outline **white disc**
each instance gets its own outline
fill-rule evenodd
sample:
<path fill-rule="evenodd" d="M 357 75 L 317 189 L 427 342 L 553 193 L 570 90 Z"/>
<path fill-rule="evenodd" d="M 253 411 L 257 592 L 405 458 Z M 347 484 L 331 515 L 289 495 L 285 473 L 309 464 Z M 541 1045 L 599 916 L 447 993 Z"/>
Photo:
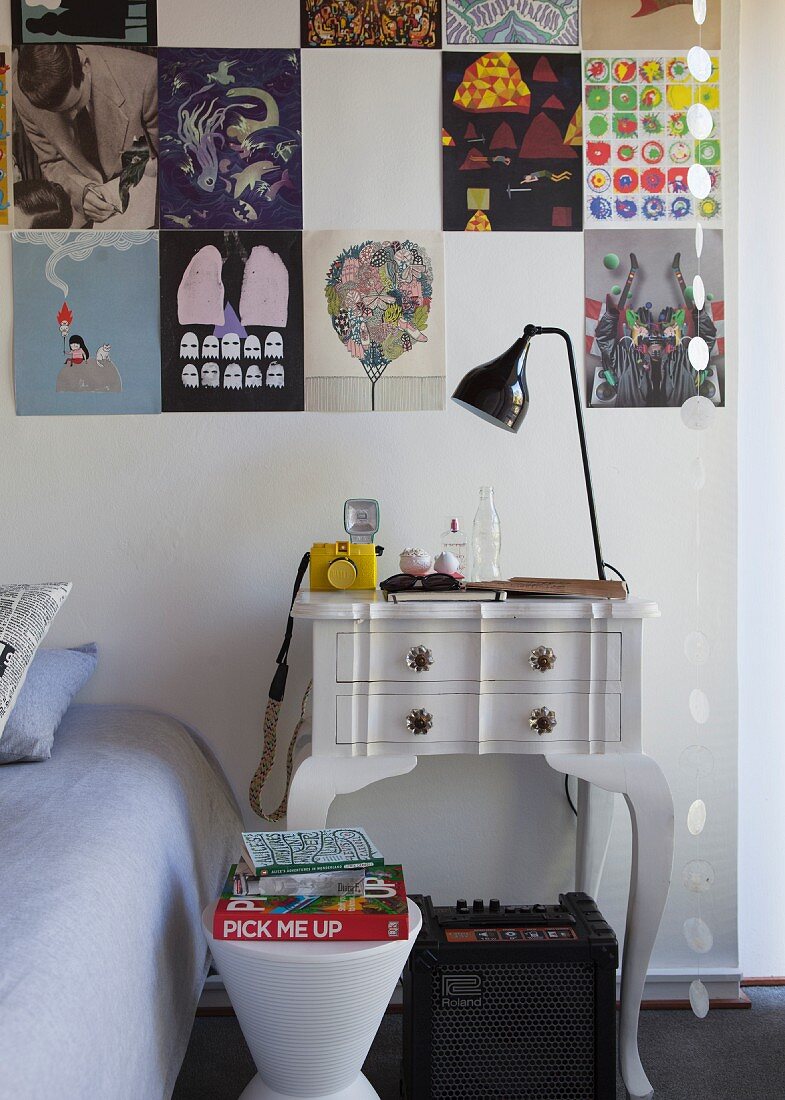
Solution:
<path fill-rule="evenodd" d="M 696 859 L 688 862 L 683 868 L 682 877 L 683 884 L 688 891 L 701 894 L 708 892 L 714 884 L 715 874 L 713 866 L 707 860 Z"/>
<path fill-rule="evenodd" d="M 699 259 L 702 255 L 704 238 L 703 227 L 701 223 L 696 224 L 695 237 L 695 244 L 696 254 Z"/>
<path fill-rule="evenodd" d="M 690 133 L 698 140 L 705 140 L 710 136 L 714 128 L 714 121 L 711 113 L 705 105 L 701 103 L 695 103 L 687 110 L 687 122 Z"/>
<path fill-rule="evenodd" d="M 707 12 L 707 4 L 706 0 L 693 0 L 693 13 L 695 21 L 699 26 L 703 25 L 705 21 Z"/>
<path fill-rule="evenodd" d="M 681 417 L 685 426 L 693 430 L 704 430 L 710 426 L 716 415 L 716 409 L 712 401 L 705 397 L 697 395 L 688 399 L 681 407 Z"/>
<path fill-rule="evenodd" d="M 703 1019 L 707 1016 L 710 1009 L 710 1002 L 708 992 L 702 981 L 696 979 L 691 984 L 689 990 L 689 997 L 692 1010 L 697 1018 Z"/>
<path fill-rule="evenodd" d="M 697 953 L 704 954 L 710 951 L 713 946 L 713 934 L 705 921 L 698 917 L 691 917 L 684 922 L 683 931 L 688 946 Z"/>
<path fill-rule="evenodd" d="M 708 345 L 702 337 L 697 336 L 690 339 L 688 347 L 688 355 L 689 361 L 695 371 L 700 371 L 705 370 L 709 362 L 709 350 Z"/>
<path fill-rule="evenodd" d="M 691 835 L 696 836 L 700 835 L 705 827 L 707 814 L 706 805 L 702 799 L 696 799 L 689 808 L 687 816 L 687 827 Z"/>
<path fill-rule="evenodd" d="M 701 689 L 695 687 L 690 694 L 689 701 L 689 707 L 690 713 L 696 723 L 702 725 L 709 721 L 710 707 L 708 698 L 705 692 Z"/>
<path fill-rule="evenodd" d="M 688 51 L 687 60 L 689 71 L 696 81 L 702 83 L 708 80 L 712 74 L 712 62 L 711 57 L 707 51 L 701 46 L 694 46 Z"/>
<path fill-rule="evenodd" d="M 705 746 L 694 744 L 684 750 L 680 758 L 680 765 L 685 772 L 693 777 L 708 777 L 714 770 L 714 759 L 710 750 Z"/>
<path fill-rule="evenodd" d="M 695 198 L 702 200 L 708 196 L 711 190 L 711 178 L 707 169 L 703 164 L 693 164 L 689 169 L 687 177 L 688 189 Z"/>
<path fill-rule="evenodd" d="M 710 654 L 710 644 L 707 635 L 700 631 L 693 631 L 686 636 L 684 644 L 685 655 L 690 662 L 695 665 L 702 665 L 706 663 Z"/>
<path fill-rule="evenodd" d="M 693 298 L 695 306 L 699 311 L 703 309 L 706 298 L 705 285 L 700 275 L 696 275 L 693 280 L 692 288 L 693 290 Z"/>

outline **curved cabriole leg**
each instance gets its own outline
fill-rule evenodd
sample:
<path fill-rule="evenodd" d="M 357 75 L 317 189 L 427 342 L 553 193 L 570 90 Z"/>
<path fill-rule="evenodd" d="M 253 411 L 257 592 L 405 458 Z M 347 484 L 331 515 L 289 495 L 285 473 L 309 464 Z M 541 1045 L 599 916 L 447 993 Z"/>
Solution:
<path fill-rule="evenodd" d="M 287 818 L 287 829 L 294 830 L 325 828 L 330 807 L 337 796 L 354 792 L 382 779 L 404 774 L 412 770 L 417 764 L 417 755 L 380 756 L 366 757 L 311 756 L 302 761 L 293 777 L 289 795 Z"/>
<path fill-rule="evenodd" d="M 674 810 L 670 789 L 660 768 L 650 757 L 635 753 L 599 755 L 547 755 L 548 764 L 556 771 L 577 776 L 606 790 L 624 794 L 629 809 L 632 825 L 632 864 L 622 971 L 619 1043 L 620 1069 L 629 1100 L 652 1100 L 654 1091 L 642 1067 L 638 1050 L 638 1022 L 647 969 L 667 898 L 673 862 Z"/>
<path fill-rule="evenodd" d="M 615 795 L 579 778 L 577 807 L 578 815 L 576 846 L 576 890 L 597 899 L 610 841 L 615 803 Z"/>

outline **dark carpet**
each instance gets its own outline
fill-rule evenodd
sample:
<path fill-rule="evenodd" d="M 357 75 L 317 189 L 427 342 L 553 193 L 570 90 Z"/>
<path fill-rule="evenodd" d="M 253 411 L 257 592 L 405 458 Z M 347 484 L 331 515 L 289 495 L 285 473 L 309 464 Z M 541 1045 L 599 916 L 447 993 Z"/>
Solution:
<path fill-rule="evenodd" d="M 645 1011 L 641 1014 L 640 1047 L 642 1060 L 659 1100 L 785 1100 L 785 989 L 747 989 L 753 1003 L 751 1010 L 715 1010 L 702 1022 L 687 1011 Z M 172 1100 L 236 1100 L 255 1070 L 236 1019 L 229 1017 L 203 1017 L 197 1019 Z M 399 1066 L 401 1054 L 401 1016 L 387 1015 L 376 1038 L 364 1070 L 382 1100 L 399 1100 Z M 624 1100 L 624 1090 L 619 1082 L 616 1100 Z"/>

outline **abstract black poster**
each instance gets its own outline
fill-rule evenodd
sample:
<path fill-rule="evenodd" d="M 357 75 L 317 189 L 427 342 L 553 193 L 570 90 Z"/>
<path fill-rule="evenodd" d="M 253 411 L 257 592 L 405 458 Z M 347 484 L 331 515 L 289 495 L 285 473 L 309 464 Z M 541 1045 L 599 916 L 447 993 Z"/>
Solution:
<path fill-rule="evenodd" d="M 303 337 L 302 234 L 295 232 L 229 231 L 220 232 L 177 230 L 160 233 L 162 380 L 163 411 L 172 412 L 260 411 L 291 411 L 303 409 Z"/>
<path fill-rule="evenodd" d="M 156 0 L 11 0 L 14 44 L 40 42 L 99 42 L 155 45 L 157 40 Z"/>
<path fill-rule="evenodd" d="M 522 53 L 495 52 L 478 55 L 467 52 L 444 52 L 443 57 L 443 230 L 477 231 L 500 230 L 580 230 L 582 226 L 582 126 L 580 54 L 541 52 Z"/>

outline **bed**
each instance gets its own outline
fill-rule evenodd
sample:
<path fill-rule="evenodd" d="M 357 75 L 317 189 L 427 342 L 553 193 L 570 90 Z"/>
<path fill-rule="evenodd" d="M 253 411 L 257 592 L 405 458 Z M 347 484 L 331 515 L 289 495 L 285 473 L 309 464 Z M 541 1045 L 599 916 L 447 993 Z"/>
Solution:
<path fill-rule="evenodd" d="M 40 1100 L 55 1096 L 68 1100 L 153 1100 L 170 1097 L 183 1058 L 209 961 L 199 918 L 201 910 L 216 893 L 237 851 L 241 826 L 238 810 L 219 767 L 192 731 L 170 717 L 134 708 L 77 706 L 70 708 L 57 734 L 51 761 L 0 767 L 0 1096 Z"/>

